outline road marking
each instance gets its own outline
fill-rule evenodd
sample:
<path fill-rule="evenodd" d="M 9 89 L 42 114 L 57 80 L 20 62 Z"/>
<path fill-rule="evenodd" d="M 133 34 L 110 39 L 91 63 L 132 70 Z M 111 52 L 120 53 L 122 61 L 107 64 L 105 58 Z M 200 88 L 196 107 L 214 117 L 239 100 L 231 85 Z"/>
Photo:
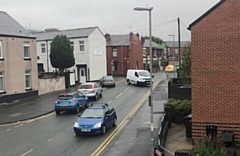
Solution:
<path fill-rule="evenodd" d="M 110 143 L 114 138 L 127 123 L 128 122 L 132 120 L 129 120 L 139 109 L 143 104 L 148 96 L 149 96 L 150 92 L 149 90 L 138 103 L 131 111 L 123 120 L 114 130 L 102 143 L 91 155 L 92 156 L 99 156 L 102 152 Z M 156 86 L 160 81 L 159 81 L 152 87 L 155 88 Z"/>
<path fill-rule="evenodd" d="M 116 97 L 115 98 L 115 99 L 119 98 L 123 93 L 121 93 Z"/>
<path fill-rule="evenodd" d="M 32 149 L 28 151 L 21 155 L 19 156 L 24 156 L 28 154 L 34 150 Z"/>
<path fill-rule="evenodd" d="M 17 128 L 23 126 L 23 124 L 22 124 L 15 126 L 15 128 Z"/>
<path fill-rule="evenodd" d="M 128 87 L 123 91 L 125 92 L 130 88 Z"/>
<path fill-rule="evenodd" d="M 109 104 L 113 101 L 112 100 L 107 103 Z"/>
<path fill-rule="evenodd" d="M 6 130 L 7 132 L 11 130 L 9 129 Z"/>

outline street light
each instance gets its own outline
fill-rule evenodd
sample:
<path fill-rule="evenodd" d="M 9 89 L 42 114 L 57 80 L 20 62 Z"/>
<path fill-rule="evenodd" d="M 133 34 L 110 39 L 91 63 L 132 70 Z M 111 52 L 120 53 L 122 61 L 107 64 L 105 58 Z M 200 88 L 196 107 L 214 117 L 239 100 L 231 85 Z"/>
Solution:
<path fill-rule="evenodd" d="M 173 63 L 174 67 L 174 72 L 173 70 L 174 74 L 173 76 L 175 79 L 175 73 L 176 69 L 175 71 L 176 67 L 175 59 L 176 61 L 175 56 L 175 44 L 174 46 L 175 42 L 174 39 L 174 35 L 169 35 L 167 36 L 172 36 L 173 38 L 173 52 L 174 64 Z"/>
<path fill-rule="evenodd" d="M 154 7 L 150 7 L 146 6 L 148 7 L 135 7 L 134 10 L 137 11 L 149 11 L 149 38 L 150 44 L 149 42 L 150 46 L 150 91 L 149 100 L 149 104 L 151 107 L 150 111 L 151 115 L 151 136 L 152 146 L 152 150 L 151 155 L 155 154 L 153 153 L 154 149 L 154 135 L 153 137 L 154 133 L 153 120 L 153 111 L 152 94 L 152 38 L 151 21 L 151 12 L 153 8 Z"/>

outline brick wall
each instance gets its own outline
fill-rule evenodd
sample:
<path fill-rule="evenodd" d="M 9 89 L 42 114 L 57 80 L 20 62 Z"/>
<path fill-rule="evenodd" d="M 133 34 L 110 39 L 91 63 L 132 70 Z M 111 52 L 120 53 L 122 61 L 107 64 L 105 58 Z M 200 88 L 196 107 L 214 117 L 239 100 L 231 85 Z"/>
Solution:
<path fill-rule="evenodd" d="M 208 12 L 206 16 L 200 20 L 191 27 L 192 45 L 192 52 L 191 56 L 192 60 L 192 114 L 193 130 L 192 132 L 193 138 L 199 138 L 205 134 L 205 126 L 208 125 L 215 124 L 221 128 L 217 128 L 219 133 L 223 130 L 234 130 L 234 141 L 240 142 L 240 106 L 239 102 L 240 96 L 240 16 L 240 0 L 225 0 L 223 3 L 219 2 L 219 6 Z"/>

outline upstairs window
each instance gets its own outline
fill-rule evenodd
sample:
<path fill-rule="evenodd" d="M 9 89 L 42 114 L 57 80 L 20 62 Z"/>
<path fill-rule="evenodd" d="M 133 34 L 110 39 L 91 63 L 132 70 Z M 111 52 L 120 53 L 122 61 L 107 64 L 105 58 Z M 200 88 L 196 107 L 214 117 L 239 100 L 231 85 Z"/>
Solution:
<path fill-rule="evenodd" d="M 45 53 L 46 51 L 45 43 L 44 43 L 40 45 L 42 46 L 41 47 L 42 53 Z"/>
<path fill-rule="evenodd" d="M 80 51 L 84 51 L 84 41 L 79 41 Z"/>
<path fill-rule="evenodd" d="M 30 89 L 31 87 L 31 71 L 30 70 L 26 70 L 25 73 L 26 87 L 26 89 Z"/>
<path fill-rule="evenodd" d="M 70 45 L 71 47 L 74 52 L 74 42 L 72 41 L 71 40 Z"/>
<path fill-rule="evenodd" d="M 4 80 L 3 73 L 4 72 L 0 71 L 0 92 L 3 92 L 4 90 Z"/>
<path fill-rule="evenodd" d="M 24 42 L 24 58 L 30 58 L 30 47 L 28 42 Z"/>
<path fill-rule="evenodd" d="M 2 41 L 0 41 L 0 58 L 3 58 L 2 49 Z"/>
<path fill-rule="evenodd" d="M 114 47 L 112 49 L 112 57 L 117 57 L 117 49 L 118 48 Z"/>

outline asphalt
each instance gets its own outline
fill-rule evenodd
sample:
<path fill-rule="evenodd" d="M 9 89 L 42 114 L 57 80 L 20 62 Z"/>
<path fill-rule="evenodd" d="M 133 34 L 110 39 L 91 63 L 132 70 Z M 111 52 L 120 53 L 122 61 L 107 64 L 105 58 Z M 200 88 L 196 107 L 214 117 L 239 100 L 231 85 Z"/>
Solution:
<path fill-rule="evenodd" d="M 103 154 L 105 156 L 150 156 L 152 151 L 151 131 L 150 128 L 151 122 L 150 109 L 147 99 L 142 106 L 122 132 L 116 139 L 107 149 Z M 65 90 L 58 91 L 38 96 L 31 97 L 24 99 L 14 101 L 11 103 L 0 103 L 0 125 L 3 125 L 28 120 L 48 114 L 54 111 L 54 106 L 53 104 L 58 94 L 65 92 L 72 92 L 77 90 L 77 86 L 74 86 Z M 168 93 L 168 89 L 167 85 L 168 81 L 167 79 L 163 80 L 159 80 L 159 82 L 153 89 L 153 106 L 154 112 L 158 112 L 153 115 L 153 129 L 154 139 L 157 140 L 158 131 L 161 124 L 162 113 L 164 110 L 163 104 L 167 102 Z M 186 139 L 185 133 L 185 129 L 184 125 L 174 125 L 169 131 L 166 141 L 165 148 L 170 152 L 164 152 L 166 153 L 163 155 L 172 156 L 177 149 L 188 149 L 192 148 L 191 140 Z M 116 78 L 116 81 L 121 81 L 121 78 Z"/>

